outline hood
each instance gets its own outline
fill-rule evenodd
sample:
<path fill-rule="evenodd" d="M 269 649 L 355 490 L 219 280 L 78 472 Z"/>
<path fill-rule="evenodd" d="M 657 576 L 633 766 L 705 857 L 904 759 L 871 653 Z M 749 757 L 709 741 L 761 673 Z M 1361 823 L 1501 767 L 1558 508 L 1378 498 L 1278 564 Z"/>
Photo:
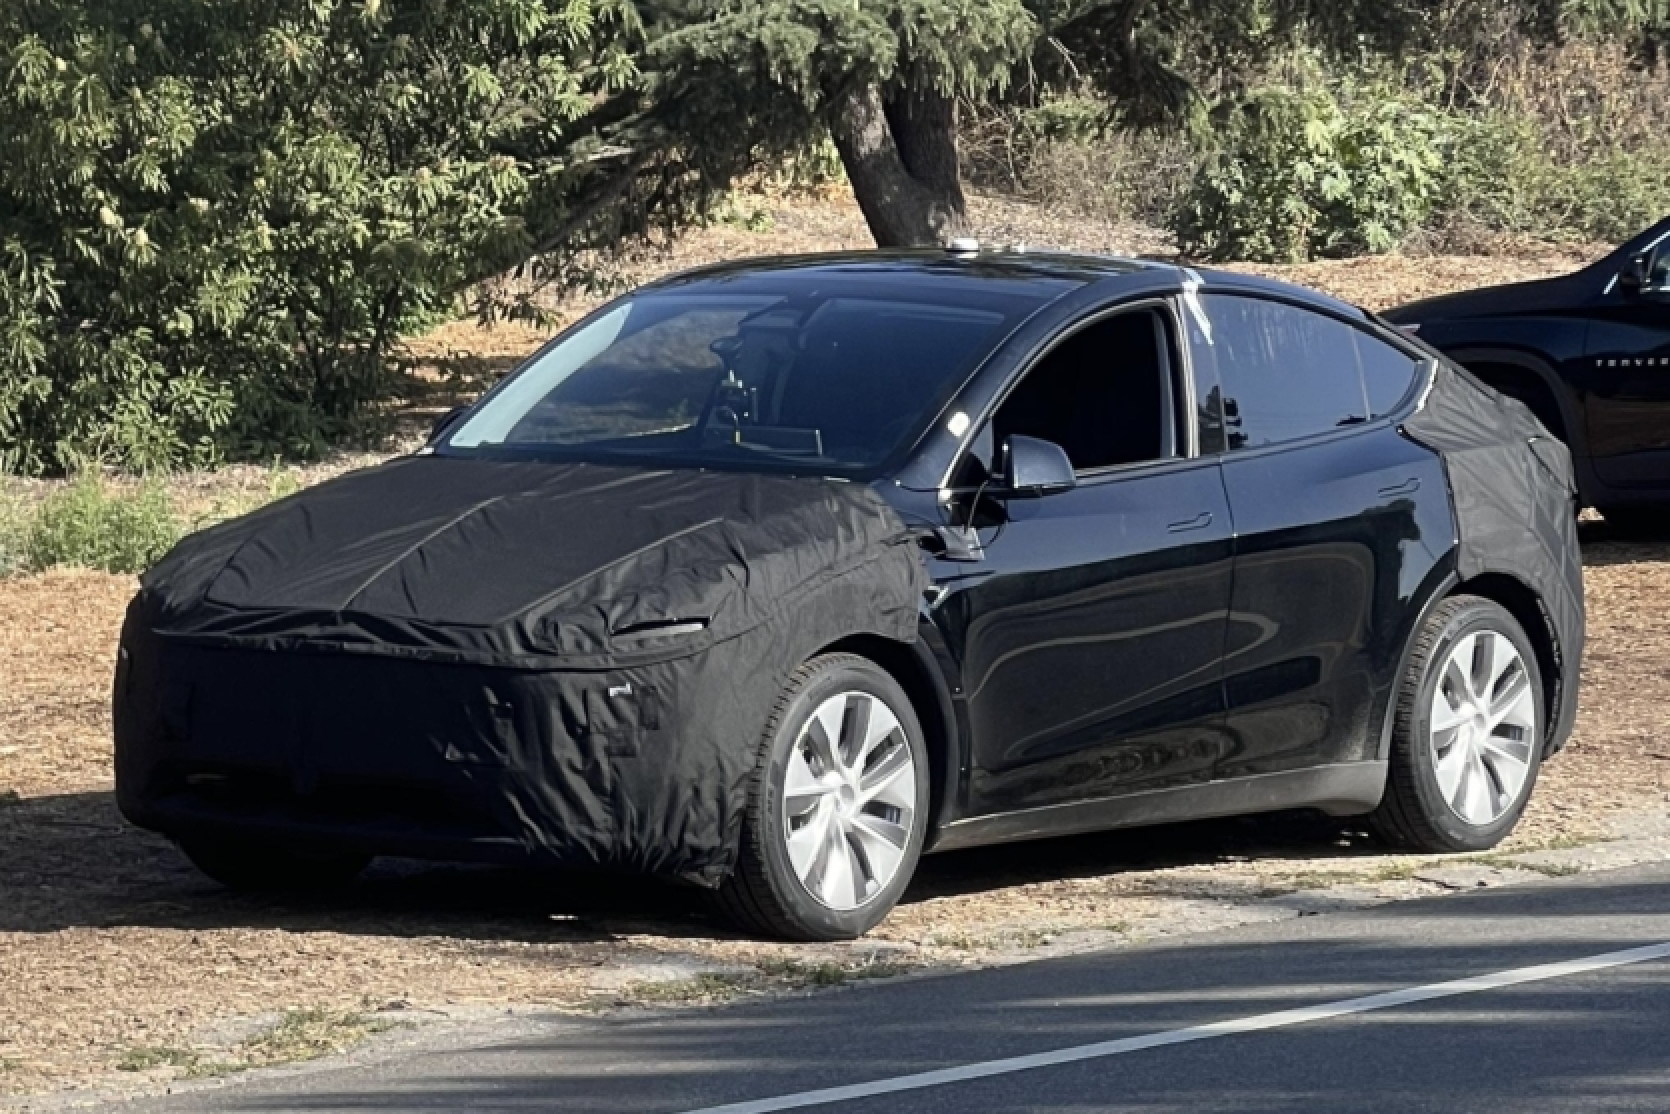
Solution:
<path fill-rule="evenodd" d="M 152 627 L 161 634 L 212 640 L 462 655 L 499 661 L 559 657 L 613 661 L 695 650 L 752 628 L 806 586 L 876 559 L 909 539 L 895 513 L 867 486 L 773 475 L 627 468 L 571 463 L 482 461 L 415 456 L 339 478 L 187 539 L 141 579 Z"/>
<path fill-rule="evenodd" d="M 1586 272 L 1578 272 L 1571 275 L 1464 291 L 1422 300 L 1387 311 L 1382 315 L 1385 320 L 1399 326 L 1482 317 L 1501 317 L 1551 313 L 1571 308 L 1599 293 L 1599 289 L 1587 291 L 1579 280 Z"/>
<path fill-rule="evenodd" d="M 1573 273 L 1547 279 L 1474 289 L 1426 299 L 1384 312 L 1384 319 L 1398 326 L 1485 317 L 1505 317 L 1556 313 L 1581 307 L 1600 299 L 1631 257 L 1650 248 L 1670 236 L 1670 216 L 1628 240 L 1605 257 Z"/>

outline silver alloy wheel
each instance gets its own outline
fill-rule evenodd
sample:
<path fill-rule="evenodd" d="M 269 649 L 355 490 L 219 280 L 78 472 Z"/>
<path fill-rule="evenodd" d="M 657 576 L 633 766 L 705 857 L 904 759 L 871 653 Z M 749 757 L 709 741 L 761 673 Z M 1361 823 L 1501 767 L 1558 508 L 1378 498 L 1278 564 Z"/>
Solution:
<path fill-rule="evenodd" d="M 1511 640 L 1498 632 L 1485 630 L 1468 633 L 1452 648 L 1434 692 L 1430 718 L 1429 743 L 1439 789 L 1454 814 L 1470 825 L 1483 826 L 1493 823 L 1515 805 L 1530 773 L 1532 749 L 1538 740 L 1536 703 L 1526 663 Z"/>
<path fill-rule="evenodd" d="M 789 755 L 783 795 L 783 832 L 789 859 L 807 893 L 832 910 L 849 911 L 868 903 L 893 880 L 904 857 L 915 821 L 917 771 L 913 754 L 903 727 L 884 701 L 864 691 L 846 691 L 822 701 L 807 722 Z"/>

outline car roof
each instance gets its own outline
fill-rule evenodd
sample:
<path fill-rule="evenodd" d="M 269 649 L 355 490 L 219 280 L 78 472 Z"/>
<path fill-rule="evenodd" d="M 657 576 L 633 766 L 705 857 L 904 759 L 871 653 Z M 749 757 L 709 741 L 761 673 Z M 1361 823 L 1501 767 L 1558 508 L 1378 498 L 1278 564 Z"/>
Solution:
<path fill-rule="evenodd" d="M 1208 289 L 1275 297 L 1306 303 L 1322 310 L 1357 318 L 1366 316 L 1361 309 L 1317 291 L 1260 275 L 1211 269 L 1195 269 L 1165 261 L 1114 256 L 1017 249 L 1001 250 L 912 249 L 908 250 L 868 250 L 748 258 L 717 263 L 670 275 L 647 285 L 644 289 L 665 289 L 778 275 L 815 283 L 820 277 L 884 277 L 895 283 L 979 282 L 1002 288 L 1042 281 L 1063 292 L 1092 284 L 1107 287 L 1110 295 L 1117 296 L 1120 286 L 1150 290 L 1158 272 L 1174 277 L 1178 282 L 1199 281 Z"/>
<path fill-rule="evenodd" d="M 1050 279 L 1088 284 L 1105 278 L 1171 268 L 1169 264 L 1127 258 L 1048 252 L 934 249 L 887 250 L 883 249 L 748 258 L 717 263 L 672 275 L 653 284 L 658 287 L 753 274 L 780 273 L 805 275 L 884 274 L 906 279 L 914 276 L 926 280 L 957 276 L 999 282 L 1007 280 Z"/>

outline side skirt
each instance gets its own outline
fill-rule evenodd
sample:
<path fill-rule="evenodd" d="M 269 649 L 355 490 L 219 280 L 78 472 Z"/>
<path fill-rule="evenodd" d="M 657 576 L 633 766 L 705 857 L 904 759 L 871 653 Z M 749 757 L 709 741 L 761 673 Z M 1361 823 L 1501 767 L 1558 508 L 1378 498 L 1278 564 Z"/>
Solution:
<path fill-rule="evenodd" d="M 1337 817 L 1371 813 L 1380 802 L 1387 780 L 1387 763 L 1381 760 L 1338 764 L 1148 791 L 1113 798 L 1042 807 L 956 821 L 941 829 L 927 850 L 934 852 L 1119 828 L 1311 807 Z"/>

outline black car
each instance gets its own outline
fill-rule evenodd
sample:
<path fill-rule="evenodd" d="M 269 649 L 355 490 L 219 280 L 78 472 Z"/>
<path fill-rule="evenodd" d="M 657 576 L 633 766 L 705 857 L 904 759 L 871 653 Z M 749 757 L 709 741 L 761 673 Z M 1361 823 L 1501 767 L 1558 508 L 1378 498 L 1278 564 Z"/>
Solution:
<path fill-rule="evenodd" d="M 1469 291 L 1415 303 L 1386 313 L 1387 320 L 1413 331 L 1499 391 L 1521 401 L 1572 450 L 1583 505 L 1598 507 L 1608 520 L 1635 529 L 1670 525 L 1670 219 L 1664 220 L 1589 267 L 1561 277 Z"/>
<path fill-rule="evenodd" d="M 118 800 L 133 822 L 171 836 L 213 878 L 247 887 L 349 879 L 375 855 L 541 863 L 688 879 L 749 929 L 805 939 L 862 934 L 898 901 L 922 852 L 1129 825 L 1294 808 L 1364 816 L 1397 844 L 1436 852 L 1491 847 L 1515 825 L 1544 759 L 1565 743 L 1575 712 L 1584 623 L 1569 454 L 1530 415 L 1397 330 L 1325 296 L 1256 278 L 1111 259 L 952 252 L 805 257 L 727 265 L 658 282 L 603 308 L 547 346 L 412 456 L 334 480 L 188 539 L 145 577 L 123 632 L 115 696 Z"/>

